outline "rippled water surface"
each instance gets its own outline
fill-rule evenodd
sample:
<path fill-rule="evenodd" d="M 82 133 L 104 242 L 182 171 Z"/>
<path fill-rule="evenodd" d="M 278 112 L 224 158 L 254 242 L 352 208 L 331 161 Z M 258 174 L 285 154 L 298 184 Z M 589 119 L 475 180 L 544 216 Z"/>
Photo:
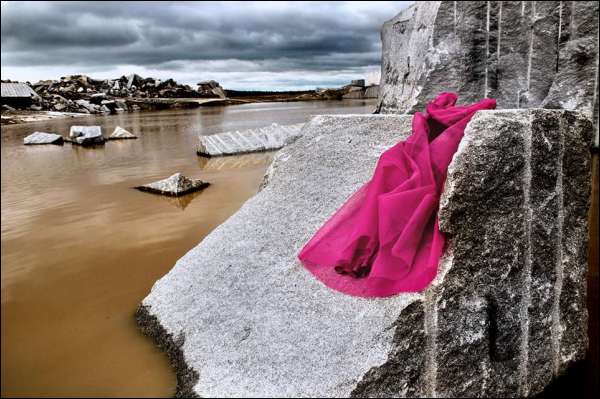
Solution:
<path fill-rule="evenodd" d="M 374 108 L 374 101 L 349 101 L 289 103 L 267 103 L 57 120 L 2 127 L 1 170 L 1 305 L 2 337 L 1 358 L 2 396 L 171 396 L 174 392 L 175 378 L 164 355 L 137 329 L 133 316 L 136 307 L 157 279 L 170 270 L 175 261 L 233 213 L 255 192 L 272 155 L 268 153 L 208 160 L 195 156 L 196 135 L 264 126 L 272 123 L 289 124 L 305 121 L 311 114 L 346 113 L 370 113 Z M 72 124 L 101 125 L 105 136 L 119 125 L 139 136 L 138 140 L 112 141 L 102 147 L 84 148 L 73 146 L 22 146 L 23 137 L 37 130 L 66 135 Z M 167 177 L 178 171 L 213 183 L 206 190 L 177 200 L 137 191 L 131 187 Z"/>

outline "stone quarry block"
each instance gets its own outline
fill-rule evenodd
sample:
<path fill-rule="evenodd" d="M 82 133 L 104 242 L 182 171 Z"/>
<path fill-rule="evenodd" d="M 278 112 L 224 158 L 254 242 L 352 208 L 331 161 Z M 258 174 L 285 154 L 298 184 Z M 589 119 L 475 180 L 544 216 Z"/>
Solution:
<path fill-rule="evenodd" d="M 34 132 L 24 138 L 24 145 L 51 144 L 55 144 L 62 145 L 64 141 L 62 136 L 57 134 L 52 133 L 40 132 Z"/>
<path fill-rule="evenodd" d="M 448 235 L 448 245 L 435 280 L 422 294 L 402 294 L 386 299 L 353 298 L 328 289 L 301 266 L 295 257 L 302 246 L 354 191 L 369 179 L 381 152 L 409 134 L 411 117 L 392 115 L 315 116 L 303 129 L 301 138 L 277 153 L 260 192 L 180 260 L 168 274 L 156 283 L 138 310 L 138 322 L 170 355 L 178 371 L 179 394 L 222 397 L 275 396 L 373 397 L 532 396 L 542 391 L 552 380 L 584 355 L 587 346 L 585 327 L 586 216 L 589 197 L 589 144 L 591 140 L 591 121 L 572 111 L 534 109 L 478 112 L 473 119 L 451 164 L 439 212 L 440 226 Z"/>
<path fill-rule="evenodd" d="M 109 140 L 124 139 L 137 139 L 137 136 L 119 126 L 117 126 L 114 130 L 112 134 L 108 137 Z"/>
<path fill-rule="evenodd" d="M 582 111 L 598 125 L 598 1 L 540 1 L 528 2 L 506 1 L 482 1 L 462 2 L 450 1 L 418 2 L 385 23 L 382 30 L 382 74 L 378 110 L 383 113 L 400 113 L 420 110 L 441 91 L 456 91 L 463 102 L 472 102 L 488 96 L 497 99 L 499 108 L 527 108 L 540 107 Z"/>
<path fill-rule="evenodd" d="M 71 126 L 69 136 L 69 141 L 73 143 L 73 144 L 84 145 L 104 144 L 105 140 L 102 134 L 101 127 L 99 126 Z"/>
<path fill-rule="evenodd" d="M 279 125 L 274 123 L 271 125 L 263 128 L 232 132 L 228 132 L 206 136 L 199 136 L 199 146 L 197 152 L 198 156 L 210 157 L 217 156 L 241 154 L 255 152 L 277 150 L 290 143 L 298 138 L 303 124 L 287 125 Z"/>
<path fill-rule="evenodd" d="M 180 173 L 177 173 L 165 179 L 144 185 L 135 187 L 138 190 L 175 197 L 184 195 L 192 192 L 201 190 L 209 186 L 209 183 L 203 181 L 198 179 L 190 179 Z"/>

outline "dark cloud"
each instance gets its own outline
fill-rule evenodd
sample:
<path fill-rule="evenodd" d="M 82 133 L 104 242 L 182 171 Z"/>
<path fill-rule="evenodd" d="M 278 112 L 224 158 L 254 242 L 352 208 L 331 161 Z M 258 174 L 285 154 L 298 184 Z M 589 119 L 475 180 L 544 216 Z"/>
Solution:
<path fill-rule="evenodd" d="M 231 65 L 245 68 L 249 72 L 256 70 L 275 72 L 300 70 L 317 71 L 329 71 L 377 66 L 381 59 L 379 29 L 384 21 L 391 18 L 411 2 L 105 2 L 3 2 L 1 32 L 3 71 L 17 67 L 76 66 L 83 70 L 110 69 L 120 65 L 132 65 L 151 69 L 180 71 L 186 69 L 186 64 L 232 60 Z"/>

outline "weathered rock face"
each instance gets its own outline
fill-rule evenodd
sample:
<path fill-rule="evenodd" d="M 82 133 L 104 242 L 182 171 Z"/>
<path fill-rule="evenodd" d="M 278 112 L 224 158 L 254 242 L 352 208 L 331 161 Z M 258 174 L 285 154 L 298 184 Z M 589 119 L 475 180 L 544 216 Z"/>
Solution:
<path fill-rule="evenodd" d="M 122 139 L 135 139 L 138 137 L 137 136 L 119 126 L 117 126 L 114 130 L 112 134 L 107 138 L 111 140 Z"/>
<path fill-rule="evenodd" d="M 243 131 L 229 132 L 206 136 L 199 136 L 199 146 L 197 150 L 197 155 L 208 157 L 249 153 L 255 152 L 268 151 L 279 149 L 292 142 L 299 137 L 303 124 L 287 125 L 274 124 L 258 129 L 251 129 Z"/>
<path fill-rule="evenodd" d="M 503 1 L 439 1 L 435 2 L 418 2 L 384 24 L 382 32 L 383 54 L 379 110 L 383 113 L 410 112 L 421 109 L 441 91 L 457 91 L 462 102 L 472 102 L 485 97 L 497 98 L 499 108 L 528 108 L 539 107 L 578 110 L 598 121 L 598 85 L 598 2 L 586 1 L 535 1 L 531 2 Z"/>
<path fill-rule="evenodd" d="M 318 116 L 308 123 L 298 141 L 280 150 L 266 175 L 266 186 L 227 221 L 181 259 L 170 273 L 156 283 L 137 315 L 142 326 L 170 352 L 179 370 L 179 393 L 218 397 L 269 396 L 530 396 L 541 391 L 555 376 L 584 355 L 587 346 L 585 298 L 586 226 L 589 192 L 589 150 L 591 122 L 575 112 L 548 110 L 480 111 L 473 119 L 451 165 L 439 215 L 442 229 L 449 234 L 449 246 L 433 284 L 422 294 L 403 294 L 385 299 L 354 298 L 326 288 L 298 263 L 296 256 L 301 247 L 354 191 L 368 180 L 382 151 L 410 134 L 410 116 L 374 115 Z"/>
<path fill-rule="evenodd" d="M 572 112 L 534 109 L 527 111 L 495 111 L 478 113 L 471 122 L 450 168 L 439 214 L 441 229 L 451 236 L 447 259 L 443 266 L 443 279 L 435 284 L 430 291 L 437 326 L 435 351 L 437 396 L 508 396 L 537 394 L 568 366 L 584 357 L 587 345 L 587 314 L 585 301 L 587 260 L 587 215 L 590 191 L 590 153 L 592 126 L 590 120 Z M 455 367 L 462 369 L 467 379 L 457 384 Z"/>
<path fill-rule="evenodd" d="M 34 132 L 24 138 L 24 145 L 49 144 L 63 144 L 63 137 L 57 134 L 52 133 L 38 132 Z"/>
<path fill-rule="evenodd" d="M 72 126 L 70 129 L 69 138 L 74 144 L 85 145 L 103 144 L 105 140 L 102 134 L 101 127 L 99 126 Z"/>
<path fill-rule="evenodd" d="M 139 190 L 170 196 L 179 196 L 203 189 L 209 186 L 209 183 L 195 179 L 190 179 L 180 173 L 177 173 L 165 179 L 145 185 L 134 187 Z"/>

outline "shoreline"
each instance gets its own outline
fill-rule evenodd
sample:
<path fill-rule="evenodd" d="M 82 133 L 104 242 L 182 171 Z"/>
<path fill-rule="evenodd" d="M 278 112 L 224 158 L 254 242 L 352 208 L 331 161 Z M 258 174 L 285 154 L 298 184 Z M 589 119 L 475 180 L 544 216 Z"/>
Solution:
<path fill-rule="evenodd" d="M 139 106 L 139 110 L 128 112 L 123 112 L 120 114 L 129 114 L 139 112 L 147 112 L 174 109 L 207 107 L 239 105 L 258 103 L 268 103 L 277 102 L 281 103 L 296 102 L 329 101 L 360 100 L 361 99 L 333 99 L 306 97 L 293 97 L 283 94 L 278 95 L 242 98 L 237 97 L 220 99 L 220 98 L 140 98 L 122 99 L 133 105 Z M 79 118 L 93 116 L 103 116 L 101 114 L 66 112 L 42 110 L 38 111 L 34 110 L 18 110 L 11 111 L 2 111 L 0 125 L 11 125 L 40 122 L 58 119 Z M 114 115 L 106 113 L 105 116 Z"/>

